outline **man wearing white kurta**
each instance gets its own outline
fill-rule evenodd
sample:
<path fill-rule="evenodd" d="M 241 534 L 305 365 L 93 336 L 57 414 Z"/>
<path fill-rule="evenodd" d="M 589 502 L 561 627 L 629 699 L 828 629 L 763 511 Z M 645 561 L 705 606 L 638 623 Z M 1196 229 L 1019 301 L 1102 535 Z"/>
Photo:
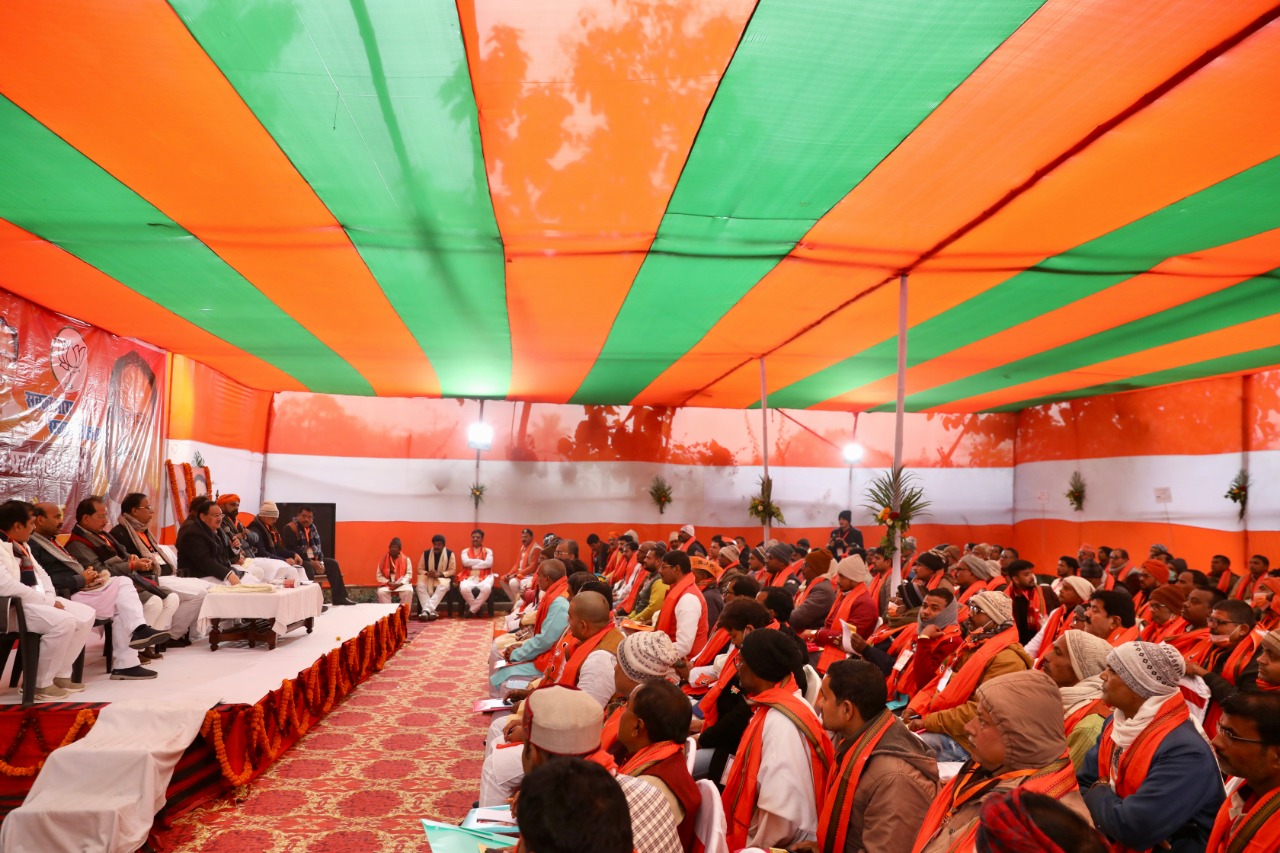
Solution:
<path fill-rule="evenodd" d="M 42 700 L 60 700 L 84 686 L 71 680 L 73 664 L 83 649 L 94 620 L 93 608 L 78 603 L 58 600 L 54 594 L 52 582 L 30 555 L 26 543 L 34 526 L 32 509 L 26 502 L 11 500 L 0 504 L 0 595 L 22 600 L 27 629 L 41 635 L 37 673 L 26 673 L 26 677 L 35 679 L 35 697 Z M 33 573 L 37 585 L 25 585 L 21 579 L 23 570 Z"/>
<path fill-rule="evenodd" d="M 459 590 L 472 615 L 478 614 L 491 594 L 494 582 L 492 574 L 494 555 L 492 550 L 483 546 L 484 532 L 477 528 L 471 534 L 471 546 L 460 554 L 462 568 L 459 572 Z"/>
<path fill-rule="evenodd" d="M 418 564 L 418 581 L 416 589 L 421 609 L 421 616 L 424 620 L 433 621 L 438 618 L 437 610 L 443 598 L 448 592 L 457 567 L 455 554 L 446 547 L 446 541 L 443 535 L 437 534 L 432 537 L 432 548 L 424 552 Z"/>

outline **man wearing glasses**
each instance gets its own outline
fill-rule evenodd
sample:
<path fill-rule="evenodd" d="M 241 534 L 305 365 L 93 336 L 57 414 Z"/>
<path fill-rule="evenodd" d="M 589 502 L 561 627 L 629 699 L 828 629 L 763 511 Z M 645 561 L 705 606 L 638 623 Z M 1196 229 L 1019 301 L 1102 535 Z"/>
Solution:
<path fill-rule="evenodd" d="M 1186 674 L 1200 676 L 1209 688 L 1214 703 L 1219 706 L 1225 698 L 1238 691 L 1254 689 L 1258 675 L 1257 657 L 1260 651 L 1262 635 L 1254 629 L 1256 619 L 1252 608 L 1246 602 L 1230 599 L 1217 603 L 1207 621 L 1209 636 L 1187 652 Z"/>
<path fill-rule="evenodd" d="M 1231 776 L 1226 785 L 1227 797 L 1217 815 L 1207 849 L 1211 853 L 1223 853 L 1230 850 L 1271 851 L 1280 849 L 1280 693 L 1238 693 L 1223 702 L 1223 715 L 1212 743 L 1222 769 Z"/>

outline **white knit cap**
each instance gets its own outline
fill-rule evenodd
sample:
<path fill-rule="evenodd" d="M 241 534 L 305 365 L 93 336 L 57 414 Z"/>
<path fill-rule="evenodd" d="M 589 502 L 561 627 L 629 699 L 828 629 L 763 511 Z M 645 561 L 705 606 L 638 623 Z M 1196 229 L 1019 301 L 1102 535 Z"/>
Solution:
<path fill-rule="evenodd" d="M 525 713 L 529 743 L 548 753 L 566 756 L 585 756 L 598 750 L 601 743 L 602 718 L 601 707 L 589 694 L 557 684 L 535 690 L 527 697 Z"/>
<path fill-rule="evenodd" d="M 837 563 L 835 569 L 837 574 L 857 583 L 865 583 L 869 576 L 869 571 L 862 557 L 856 554 L 843 559 Z"/>
<path fill-rule="evenodd" d="M 1013 622 L 1012 600 L 1002 593 L 987 590 L 978 593 L 971 597 L 968 602 L 970 610 L 977 609 L 989 616 L 998 626 Z"/>
<path fill-rule="evenodd" d="M 680 656 L 674 644 L 665 632 L 658 631 L 635 633 L 624 638 L 618 646 L 616 652 L 616 659 L 624 674 L 632 681 L 640 682 L 662 678 L 668 674 Z"/>
<path fill-rule="evenodd" d="M 1107 658 L 1112 650 L 1111 645 L 1105 640 L 1083 630 L 1073 629 L 1064 633 L 1070 663 L 1077 678 L 1084 680 L 1100 674 L 1107 665 Z"/>
<path fill-rule="evenodd" d="M 1069 576 L 1062 579 L 1063 585 L 1069 587 L 1079 596 L 1081 600 L 1087 602 L 1093 594 L 1095 590 L 1091 582 L 1084 578 L 1077 576 Z"/>
<path fill-rule="evenodd" d="M 695 529 L 693 525 L 686 524 L 680 528 L 680 532 L 687 535 L 691 537 L 695 537 Z"/>
<path fill-rule="evenodd" d="M 960 564 L 965 566 L 977 578 L 983 580 L 990 580 L 996 576 L 999 572 L 993 570 L 991 564 L 987 561 L 972 554 L 967 554 L 960 560 Z"/>
<path fill-rule="evenodd" d="M 1106 659 L 1107 666 L 1135 693 L 1144 699 L 1159 696 L 1171 695 L 1178 690 L 1178 682 L 1185 674 L 1185 663 L 1181 655 L 1173 646 L 1163 643 L 1152 643 L 1141 641 L 1130 641 L 1112 649 Z"/>

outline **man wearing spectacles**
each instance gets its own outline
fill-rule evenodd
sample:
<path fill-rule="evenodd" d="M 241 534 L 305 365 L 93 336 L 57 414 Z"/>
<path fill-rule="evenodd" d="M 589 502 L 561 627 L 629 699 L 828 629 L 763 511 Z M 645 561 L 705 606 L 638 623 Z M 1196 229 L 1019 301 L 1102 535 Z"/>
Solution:
<path fill-rule="evenodd" d="M 1254 689 L 1257 680 L 1258 669 L 1257 657 L 1260 649 L 1261 635 L 1254 631 L 1255 616 L 1251 607 L 1243 601 L 1229 599 L 1217 603 L 1207 621 L 1209 632 L 1207 638 L 1188 651 L 1186 670 L 1189 676 L 1198 675 L 1206 682 L 1215 705 L 1220 705 L 1225 698 L 1238 691 Z M 1206 726 L 1210 728 L 1210 717 L 1216 717 L 1212 708 L 1206 718 Z"/>
<path fill-rule="evenodd" d="M 1226 699 L 1223 704 L 1223 715 L 1212 743 L 1222 769 L 1231 776 L 1226 785 L 1227 799 L 1219 810 L 1207 848 L 1210 853 L 1232 850 L 1280 850 L 1280 692 L 1260 693 L 1240 693 Z"/>

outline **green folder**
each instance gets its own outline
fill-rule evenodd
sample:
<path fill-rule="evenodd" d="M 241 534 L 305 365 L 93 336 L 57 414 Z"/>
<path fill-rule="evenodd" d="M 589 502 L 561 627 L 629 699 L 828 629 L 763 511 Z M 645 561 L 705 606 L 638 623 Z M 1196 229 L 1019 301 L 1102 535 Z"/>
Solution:
<path fill-rule="evenodd" d="M 451 824 L 421 819 L 432 853 L 476 853 L 488 847 L 499 848 L 506 848 L 514 846 L 513 836 L 472 829 L 465 829 Z"/>

